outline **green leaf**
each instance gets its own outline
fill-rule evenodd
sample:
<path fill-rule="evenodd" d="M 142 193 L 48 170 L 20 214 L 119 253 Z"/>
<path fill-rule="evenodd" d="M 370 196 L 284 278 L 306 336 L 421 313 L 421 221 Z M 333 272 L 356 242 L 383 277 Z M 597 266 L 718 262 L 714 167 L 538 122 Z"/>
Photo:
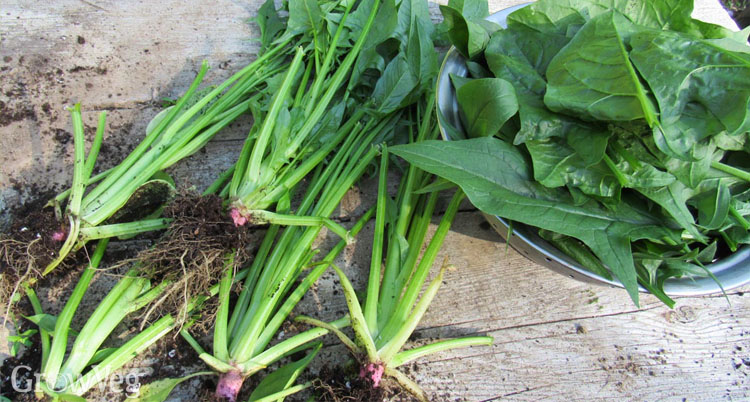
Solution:
<path fill-rule="evenodd" d="M 488 2 L 483 0 L 449 0 L 448 5 L 451 8 L 459 12 L 466 18 L 472 20 L 482 20 L 489 16 L 489 9 Z"/>
<path fill-rule="evenodd" d="M 613 0 L 541 0 L 511 14 L 508 18 L 508 26 L 515 28 L 519 25 L 527 26 L 533 30 L 547 34 L 568 35 L 576 32 L 576 28 L 583 26 L 587 21 L 611 10 L 615 9 L 633 23 L 648 27 L 660 29 L 683 29 L 692 30 L 691 23 L 691 15 L 693 8 L 693 0 L 653 0 L 645 1 Z"/>
<path fill-rule="evenodd" d="M 379 113 L 386 114 L 390 113 L 401 107 L 402 103 L 418 84 L 418 78 L 413 72 L 409 63 L 404 55 L 400 54 L 386 66 L 382 77 L 378 81 L 373 92 L 372 96 Z"/>
<path fill-rule="evenodd" d="M 572 258 L 590 271 L 607 279 L 612 279 L 611 274 L 595 255 L 579 241 L 571 237 L 544 230 L 539 230 L 540 237 L 549 242 L 554 246 Z"/>
<path fill-rule="evenodd" d="M 606 210 L 592 203 L 578 206 L 565 193 L 544 188 L 532 180 L 528 161 L 518 150 L 511 145 L 492 137 L 449 142 L 432 141 L 392 147 L 392 152 L 424 170 L 442 177 L 459 185 L 477 208 L 485 212 L 576 238 L 582 241 L 614 274 L 627 290 L 634 302 L 638 305 L 638 290 L 636 274 L 630 243 L 639 239 L 658 240 L 664 238 L 679 239 L 679 234 L 661 225 L 663 224 L 646 212 L 624 203 L 615 211 Z"/>
<path fill-rule="evenodd" d="M 361 83 L 360 78 L 368 69 L 373 69 L 381 73 L 385 67 L 385 60 L 382 55 L 378 53 L 378 47 L 392 37 L 393 33 L 396 29 L 398 22 L 397 11 L 394 0 L 383 0 L 379 9 L 372 27 L 363 46 L 359 56 L 352 70 L 352 75 L 350 79 L 350 87 Z M 375 0 L 364 0 L 351 15 L 347 18 L 346 25 L 352 28 L 350 35 L 353 41 L 360 36 L 360 32 L 364 26 L 368 18 L 372 5 Z"/>
<path fill-rule="evenodd" d="M 457 89 L 457 99 L 464 117 L 466 130 L 469 137 L 494 136 L 506 122 L 510 118 L 518 112 L 518 105 L 513 86 L 505 80 L 496 78 L 484 78 L 482 79 L 475 79 L 465 83 Z"/>
<path fill-rule="evenodd" d="M 271 45 L 271 43 L 278 33 L 284 30 L 285 24 L 279 15 L 277 11 L 273 0 L 266 0 L 258 10 L 257 15 L 253 20 L 257 23 L 261 33 L 260 41 L 262 49 L 268 49 Z"/>
<path fill-rule="evenodd" d="M 695 225 L 694 217 L 687 207 L 687 202 L 691 195 L 691 192 L 682 182 L 676 181 L 667 186 L 661 187 L 653 186 L 636 188 L 641 194 L 650 199 L 659 205 L 683 228 L 700 241 L 705 241 L 706 237 L 700 233 Z"/>
<path fill-rule="evenodd" d="M 29 316 L 25 316 L 23 317 L 35 324 L 40 328 L 48 332 L 54 336 L 54 331 L 57 317 L 49 314 L 40 314 Z M 71 329 L 69 334 L 72 336 L 76 336 L 79 334 Z"/>
<path fill-rule="evenodd" d="M 209 372 L 198 372 L 179 378 L 168 378 L 157 380 L 141 386 L 138 397 L 129 399 L 135 402 L 160 402 L 166 400 L 174 388 L 181 383 L 194 377 L 204 375 L 212 375 L 215 373 Z"/>
<path fill-rule="evenodd" d="M 699 224 L 706 229 L 717 229 L 721 227 L 727 219 L 732 196 L 726 185 L 720 185 L 716 187 L 715 191 L 699 198 L 697 202 Z"/>
<path fill-rule="evenodd" d="M 146 135 L 150 134 L 153 130 L 169 113 L 173 107 L 174 106 L 169 106 L 164 109 L 151 119 L 151 121 L 147 124 L 146 131 Z"/>
<path fill-rule="evenodd" d="M 587 166 L 586 160 L 556 137 L 541 141 L 532 140 L 525 143 L 527 149 L 532 159 L 534 179 L 543 185 L 552 188 L 566 186 L 577 188 L 586 194 L 600 197 L 619 198 L 620 186 L 616 178 L 605 164 L 601 163 L 591 166 Z"/>
<path fill-rule="evenodd" d="M 432 23 L 429 19 L 429 13 L 426 17 L 415 17 L 411 24 L 409 32 L 408 43 L 404 50 L 406 54 L 407 61 L 418 78 L 419 85 L 425 89 L 429 89 L 433 84 L 434 79 L 437 75 L 438 71 L 438 62 L 437 53 L 431 37 L 434 29 Z M 410 3 L 409 1 L 403 0 L 402 4 Z M 424 2 L 417 1 L 418 5 Z"/>
<path fill-rule="evenodd" d="M 544 102 L 552 111 L 575 115 L 585 120 L 628 121 L 644 118 L 650 123 L 656 121 L 656 111 L 628 58 L 626 42 L 633 29 L 621 15 L 612 11 L 593 18 L 584 25 L 575 36 L 550 62 L 546 72 L 548 84 Z"/>
<path fill-rule="evenodd" d="M 697 136 L 715 135 L 724 130 L 731 135 L 748 131 L 750 127 L 750 120 L 748 116 L 750 93 L 750 54 L 729 51 L 707 41 L 687 37 L 676 32 L 644 31 L 632 36 L 630 58 L 638 71 L 648 84 L 658 103 L 663 131 L 654 132 L 656 144 L 663 153 L 690 161 L 690 152 Z M 688 136 L 693 122 L 710 131 Z M 720 130 L 715 120 L 720 123 Z"/>
<path fill-rule="evenodd" d="M 525 52 L 533 46 L 528 42 L 520 44 L 515 34 L 509 30 L 500 30 L 493 35 L 487 47 L 485 54 L 488 65 L 495 76 L 513 84 L 516 93 L 521 126 L 514 140 L 514 144 L 522 144 L 529 140 L 541 140 L 553 137 L 566 137 L 571 133 L 580 132 L 582 136 L 593 136 L 600 137 L 607 134 L 600 128 L 584 122 L 572 117 L 550 111 L 546 107 L 543 100 L 547 85 L 537 66 L 545 62 L 542 60 L 530 59 Z M 539 38 L 536 47 L 542 49 L 549 47 L 549 50 L 539 50 L 539 54 L 554 55 L 559 49 L 559 44 Z M 533 65 L 531 60 L 535 60 Z"/>
<path fill-rule="evenodd" d="M 99 363 L 108 357 L 113 353 L 119 349 L 115 347 L 110 347 L 112 348 L 104 348 L 99 350 L 95 352 L 93 356 L 87 365 L 93 365 Z"/>
<path fill-rule="evenodd" d="M 315 0 L 289 0 L 289 18 L 287 22 L 287 31 L 296 34 L 311 32 L 317 33 L 322 31 L 325 26 L 325 21 L 324 14 L 319 3 Z"/>
<path fill-rule="evenodd" d="M 496 29 L 487 25 L 485 19 L 489 14 L 487 2 L 482 0 L 451 0 L 448 5 L 440 5 L 440 9 L 444 19 L 445 28 L 452 43 L 463 56 L 468 59 L 472 59 L 483 51 L 489 40 L 490 33 Z"/>
<path fill-rule="evenodd" d="M 322 343 L 317 342 L 310 353 L 302 359 L 286 364 L 268 375 L 258 384 L 250 396 L 247 402 L 252 402 L 279 392 L 291 387 L 305 368 L 306 368 L 322 347 Z"/>

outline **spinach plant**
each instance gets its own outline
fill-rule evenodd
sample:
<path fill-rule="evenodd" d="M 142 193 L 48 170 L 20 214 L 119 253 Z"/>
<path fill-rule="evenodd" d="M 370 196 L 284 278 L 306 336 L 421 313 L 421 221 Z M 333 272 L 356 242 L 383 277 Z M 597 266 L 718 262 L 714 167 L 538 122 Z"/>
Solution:
<path fill-rule="evenodd" d="M 355 335 L 354 341 L 335 326 L 309 317 L 299 316 L 297 320 L 328 329 L 335 334 L 360 362 L 360 375 L 374 388 L 378 387 L 383 376 L 394 379 L 399 385 L 423 402 L 429 399 L 417 384 L 400 371 L 398 367 L 424 356 L 453 348 L 492 344 L 492 337 L 478 336 L 440 341 L 408 350 L 402 350 L 428 308 L 443 281 L 447 265 L 443 266 L 418 300 L 419 296 L 464 196 L 460 189 L 455 193 L 432 238 L 426 243 L 427 231 L 438 200 L 438 192 L 419 191 L 427 186 L 433 176 L 411 165 L 403 178 L 395 203 L 388 198 L 387 189 L 388 152 L 386 147 L 381 157 L 375 228 L 370 269 L 364 303 L 360 303 L 357 293 L 343 271 L 334 264 L 330 264 L 339 276 L 350 314 L 345 317 L 350 322 Z M 431 97 L 421 110 L 423 118 L 411 139 L 417 143 L 437 135 L 437 128 L 432 119 L 434 101 Z M 389 206 L 397 206 L 397 210 L 389 210 Z M 424 254 L 419 258 L 425 244 Z"/>

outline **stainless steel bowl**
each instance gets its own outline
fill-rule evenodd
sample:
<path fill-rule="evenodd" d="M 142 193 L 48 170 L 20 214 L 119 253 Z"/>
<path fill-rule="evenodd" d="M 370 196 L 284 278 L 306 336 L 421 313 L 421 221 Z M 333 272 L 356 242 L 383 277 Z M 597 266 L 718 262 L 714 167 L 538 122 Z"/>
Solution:
<path fill-rule="evenodd" d="M 562 252 L 538 236 L 535 228 L 518 223 L 513 223 L 512 235 L 509 241 L 510 246 L 531 260 L 556 272 L 584 282 L 621 287 L 623 285 L 617 280 L 610 280 L 589 271 Z M 447 53 L 440 70 L 436 90 L 437 105 L 444 118 L 444 122 L 451 125 L 460 132 L 464 131 L 461 122 L 455 92 L 450 80 L 450 75 L 467 76 L 468 72 L 464 58 L 452 47 Z M 726 291 L 750 283 L 750 247 L 743 247 L 732 255 L 706 266 L 717 278 Z M 677 279 L 673 278 L 664 282 L 664 291 L 671 296 L 694 296 L 721 292 L 721 287 L 713 279 L 706 277 L 685 277 Z M 503 238 L 507 236 L 509 228 L 508 222 L 501 217 L 484 214 L 486 219 Z M 531 3 L 527 3 L 505 9 L 491 15 L 488 20 L 497 23 L 505 29 L 507 15 Z M 440 128 L 444 140 L 453 140 L 448 135 L 442 124 Z M 641 292 L 647 292 L 642 287 Z"/>

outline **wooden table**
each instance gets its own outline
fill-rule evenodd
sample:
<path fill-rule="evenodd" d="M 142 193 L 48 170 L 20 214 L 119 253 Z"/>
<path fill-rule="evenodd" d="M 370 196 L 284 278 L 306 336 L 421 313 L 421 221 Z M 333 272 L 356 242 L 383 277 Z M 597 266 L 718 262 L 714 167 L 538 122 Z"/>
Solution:
<path fill-rule="evenodd" d="M 642 295 L 642 309 L 636 309 L 624 291 L 579 283 L 534 264 L 506 246 L 469 204 L 460 213 L 442 252 L 455 266 L 417 332 L 414 339 L 485 333 L 496 337 L 493 347 L 466 349 L 422 359 L 416 379 L 437 400 L 738 400 L 750 398 L 750 298 L 738 289 L 723 297 L 679 298 L 673 311 L 649 295 Z M 3 0 L 0 15 L 0 212 L 27 199 L 30 195 L 65 185 L 71 176 L 72 138 L 67 106 L 81 101 L 87 126 L 94 127 L 97 112 L 108 110 L 109 121 L 102 158 L 111 163 L 120 159 L 143 136 L 145 126 L 158 109 L 159 99 L 178 95 L 186 89 L 204 58 L 212 65 L 207 81 L 217 82 L 253 58 L 258 45 L 246 39 L 259 36 L 256 26 L 245 21 L 256 14 L 260 0 L 210 2 L 61 0 L 50 2 Z M 247 130 L 236 127 L 221 134 L 207 148 L 172 170 L 180 184 L 197 183 L 202 186 L 236 157 Z M 299 310 L 331 320 L 346 308 L 341 292 L 334 293 L 333 277 L 329 273 L 305 300 Z M 369 231 L 365 231 L 359 243 L 349 248 L 340 261 L 361 289 L 369 261 Z M 373 201 L 374 182 L 362 183 L 362 193 L 351 193 L 340 210 L 340 216 L 355 216 Z M 715 0 L 696 0 L 697 16 L 731 26 L 732 22 Z M 321 360 L 339 362 L 344 351 L 329 338 Z M 523 1 L 491 0 L 491 12 Z M 195 400 L 188 384 L 178 392 L 177 400 Z M 53 313 L 58 308 L 53 300 L 46 302 Z"/>

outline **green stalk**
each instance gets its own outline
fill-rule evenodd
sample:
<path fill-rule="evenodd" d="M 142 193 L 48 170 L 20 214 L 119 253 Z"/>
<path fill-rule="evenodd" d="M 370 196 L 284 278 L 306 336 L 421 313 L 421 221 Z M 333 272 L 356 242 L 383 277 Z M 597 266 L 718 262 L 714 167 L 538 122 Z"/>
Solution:
<path fill-rule="evenodd" d="M 208 69 L 208 64 L 204 60 L 198 74 L 186 92 L 172 108 L 167 115 L 122 162 L 112 170 L 106 179 L 91 191 L 83 201 L 84 206 L 88 204 L 99 197 L 107 189 L 125 174 L 135 162 L 139 160 L 144 153 L 149 150 L 154 141 L 159 138 L 162 132 L 166 127 L 184 107 L 187 102 L 193 95 L 202 81 Z"/>
<path fill-rule="evenodd" d="M 71 189 L 69 188 L 62 192 L 57 195 L 44 206 L 46 207 L 50 207 L 60 203 L 70 196 Z M 108 176 L 115 168 L 110 168 L 88 179 L 86 183 L 86 186 L 96 183 L 102 180 Z"/>
<path fill-rule="evenodd" d="M 261 333 L 263 325 L 281 296 L 287 284 L 292 282 L 292 272 L 286 272 L 280 279 L 273 288 L 269 286 L 261 286 L 260 289 L 269 289 L 262 292 L 257 292 L 253 295 L 255 308 L 251 306 L 245 319 L 246 325 L 240 325 L 239 338 L 235 338 L 229 354 L 239 361 L 250 359 L 254 348 L 255 342 Z M 357 168 L 344 180 L 338 183 L 336 188 L 342 190 L 336 191 L 342 196 L 361 175 L 374 156 L 376 151 L 372 149 L 365 158 L 357 158 L 355 153 L 349 161 L 356 161 Z M 285 253 L 286 261 L 281 267 L 295 267 L 300 259 L 304 256 L 306 247 L 300 247 L 300 245 L 311 244 L 317 235 L 319 228 L 314 228 L 305 232 L 303 236 L 299 239 L 291 254 Z M 288 248 L 277 245 L 269 263 L 264 269 L 262 276 L 273 276 L 269 270 L 268 265 L 272 266 L 276 264 L 273 260 L 281 260 L 281 254 Z M 323 216 L 331 215 L 340 198 L 318 206 L 325 207 L 326 211 L 315 211 L 314 215 Z M 258 284 L 264 284 L 262 277 Z M 311 202 L 310 197 L 306 197 Z M 306 210 L 301 207 L 301 211 Z"/>
<path fill-rule="evenodd" d="M 277 118 L 288 97 L 294 81 L 302 63 L 304 52 L 301 48 L 297 48 L 294 58 L 278 91 L 275 95 L 252 150 L 246 171 L 244 175 L 246 185 L 257 185 L 257 180 L 260 176 L 261 161 L 266 152 L 267 145 L 273 132 Z"/>
<path fill-rule="evenodd" d="M 180 334 L 196 352 L 199 355 L 206 354 L 206 352 L 198 342 L 189 332 L 187 328 L 183 328 L 180 332 Z"/>
<path fill-rule="evenodd" d="M 273 244 L 273 242 L 280 227 L 277 225 L 273 225 L 268 230 L 254 259 L 250 269 L 250 277 L 244 281 L 242 290 L 234 309 L 229 324 L 231 331 L 231 337 L 234 338 L 237 333 L 240 318 L 244 317 L 250 303 L 251 291 L 255 286 L 262 267 L 266 260 Z"/>
<path fill-rule="evenodd" d="M 750 173 L 747 172 L 741 169 L 736 168 L 732 166 L 724 164 L 720 162 L 716 161 L 711 161 L 711 167 L 718 170 L 723 172 L 734 176 L 745 181 L 750 182 Z"/>
<path fill-rule="evenodd" d="M 56 384 L 58 375 L 62 364 L 67 345 L 68 333 L 73 316 L 79 305 L 93 277 L 106 249 L 109 239 L 103 239 L 98 242 L 97 247 L 91 259 L 90 265 L 85 269 L 74 290 L 58 317 L 56 322 L 54 336 L 51 349 L 46 364 L 43 369 L 43 376 L 44 380 L 48 386 L 52 387 Z"/>
<path fill-rule="evenodd" d="M 298 334 L 279 343 L 268 349 L 262 353 L 250 359 L 243 361 L 238 361 L 240 367 L 243 373 L 252 373 L 266 367 L 276 361 L 286 356 L 297 348 L 310 342 L 324 335 L 328 334 L 328 330 L 321 328 L 315 328 Z M 329 324 L 339 329 L 344 327 L 348 323 L 348 319 L 343 318 Z"/>
<path fill-rule="evenodd" d="M 359 345 L 363 347 L 370 362 L 380 362 L 377 349 L 372 338 L 355 291 L 351 283 L 341 269 L 334 264 L 330 264 L 338 275 L 346 300 L 350 315 L 351 325 Z"/>
<path fill-rule="evenodd" d="M 382 260 L 382 252 L 385 233 L 386 206 L 388 197 L 387 192 L 388 156 L 387 147 L 384 146 L 382 151 L 379 177 L 376 218 L 373 239 L 371 261 L 364 312 L 365 321 L 370 331 L 371 336 L 376 337 L 378 332 L 377 319 L 378 298 L 380 291 L 380 275 Z"/>
<path fill-rule="evenodd" d="M 313 83 L 310 93 L 310 97 L 311 101 L 306 105 L 304 115 L 308 117 L 311 113 L 314 105 L 314 100 L 316 100 L 323 84 L 327 79 L 340 37 L 351 9 L 355 2 L 353 1 L 349 1 L 339 23 L 336 31 L 331 41 L 322 66 L 316 70 L 316 78 Z"/>
<path fill-rule="evenodd" d="M 122 206 L 132 192 L 141 183 L 146 180 L 158 170 L 164 167 L 166 162 L 172 161 L 185 145 L 219 115 L 234 106 L 239 97 L 244 95 L 252 85 L 255 72 L 273 55 L 282 49 L 273 49 L 231 77 L 202 98 L 160 132 L 156 128 L 150 134 L 158 135 L 158 142 L 150 149 L 139 155 L 139 159 L 127 167 L 127 171 L 109 183 L 107 188 L 99 193 L 89 194 L 84 201 L 87 207 L 83 219 L 93 226 L 100 223 Z M 202 111 L 205 106 L 216 98 L 216 102 L 186 128 L 182 128 Z M 237 84 L 222 94 L 229 86 L 239 80 Z"/>
<path fill-rule="evenodd" d="M 138 296 L 147 284 L 148 281 L 141 278 L 136 278 L 122 291 L 121 296 L 114 298 L 110 308 L 101 308 L 109 303 L 102 303 L 91 316 L 81 331 L 75 342 L 72 350 L 61 370 L 55 388 L 64 390 L 68 384 L 78 377 L 99 348 L 130 311 L 130 305 Z"/>
<path fill-rule="evenodd" d="M 438 201 L 438 192 L 430 194 L 422 210 L 422 214 L 415 219 L 410 232 L 414 234 L 415 243 L 408 244 L 422 244 L 425 238 Z M 421 247 L 411 247 L 404 263 L 405 269 L 402 270 L 396 280 L 396 288 L 400 294 L 402 290 L 417 264 L 417 260 L 419 256 Z"/>
<path fill-rule="evenodd" d="M 42 358 L 41 367 L 45 367 L 49 355 L 50 345 L 50 333 L 40 326 L 39 327 L 39 332 L 41 340 L 42 354 Z M 25 291 L 28 298 L 32 307 L 34 314 L 37 315 L 43 314 L 41 304 L 35 292 L 31 286 L 25 286 Z"/>
<path fill-rule="evenodd" d="M 85 145 L 84 129 L 81 115 L 80 104 L 76 104 L 71 111 L 71 115 L 73 124 L 74 140 L 74 171 L 70 195 L 67 207 L 67 212 L 69 223 L 69 230 L 65 241 L 54 260 L 50 262 L 41 275 L 46 275 L 59 264 L 69 253 L 73 248 L 77 241 L 81 222 L 81 204 L 83 195 L 85 191 L 87 178 L 86 176 Z"/>
<path fill-rule="evenodd" d="M 273 402 L 282 400 L 286 397 L 292 395 L 305 389 L 309 388 L 314 384 L 311 382 L 305 382 L 307 383 L 297 385 L 287 388 L 283 390 L 267 396 L 257 399 L 253 399 L 252 402 Z"/>
<path fill-rule="evenodd" d="M 492 346 L 493 338 L 489 336 L 475 336 L 441 341 L 419 347 L 398 353 L 391 359 L 389 366 L 395 368 L 408 363 L 419 358 L 436 353 L 446 351 L 457 348 L 462 348 L 474 346 Z"/>
<path fill-rule="evenodd" d="M 229 312 L 230 294 L 232 282 L 232 268 L 234 259 L 231 255 L 225 263 L 225 273 L 220 283 L 219 294 L 219 307 L 215 321 L 213 345 L 214 354 L 218 359 L 226 361 L 229 357 L 227 344 L 228 340 L 228 318 Z"/>
<path fill-rule="evenodd" d="M 270 342 L 280 327 L 312 285 L 317 281 L 326 269 L 343 250 L 348 243 L 343 239 L 337 243 L 320 263 L 317 267 L 313 269 L 294 291 L 290 294 L 268 323 L 256 342 L 256 346 L 253 353 L 256 354 L 261 353 Z M 352 236 L 356 236 L 370 219 L 375 209 L 370 209 L 357 221 L 350 231 Z"/>
<path fill-rule="evenodd" d="M 604 154 L 603 159 L 605 163 L 615 176 L 619 184 L 623 187 L 629 187 L 629 182 L 626 176 L 620 171 L 612 160 L 608 155 Z"/>
<path fill-rule="evenodd" d="M 167 229 L 172 220 L 167 218 L 162 218 L 158 219 L 154 219 L 132 222 L 81 228 L 79 232 L 79 238 L 81 242 L 86 242 L 92 240 L 114 237 L 131 236 L 137 234 L 158 230 Z"/>
<path fill-rule="evenodd" d="M 265 209 L 278 200 L 281 196 L 299 183 L 303 179 L 331 153 L 335 147 L 339 145 L 344 138 L 348 136 L 352 136 L 355 131 L 355 126 L 366 113 L 365 109 L 358 109 L 339 130 L 335 138 L 329 141 L 312 155 L 304 160 L 301 164 L 295 167 L 289 174 L 284 176 L 284 179 L 269 192 L 259 194 L 260 198 L 256 201 L 249 197 L 243 200 L 244 205 L 253 205 L 260 209 Z"/>
<path fill-rule="evenodd" d="M 120 347 L 114 352 L 71 385 L 71 389 L 77 395 L 82 395 L 96 384 L 109 377 L 110 375 L 172 330 L 174 323 L 174 319 L 169 315 L 163 317 Z"/>
<path fill-rule="evenodd" d="M 236 167 L 236 163 L 222 173 L 220 175 L 202 194 L 204 196 L 218 193 L 225 183 L 231 178 L 234 173 Z"/>
<path fill-rule="evenodd" d="M 747 221 L 734 207 L 730 205 L 729 208 L 729 212 L 740 224 L 743 228 L 743 229 L 748 230 L 750 229 L 750 222 Z"/>
<path fill-rule="evenodd" d="M 346 241 L 351 242 L 352 237 L 346 229 L 329 218 L 325 218 L 316 216 L 304 216 L 281 214 L 263 210 L 251 210 L 246 212 L 251 218 L 251 223 L 256 224 L 270 224 L 288 226 L 294 226 L 317 227 L 321 226 L 325 227 Z"/>
<path fill-rule="evenodd" d="M 459 188 L 454 195 L 429 244 L 412 277 L 408 286 L 393 315 L 391 316 L 383 330 L 382 339 L 388 340 L 394 335 L 407 319 L 429 272 L 448 232 L 461 202 L 465 196 Z"/>
<path fill-rule="evenodd" d="M 395 308 L 406 280 L 402 271 L 412 271 L 421 247 L 412 247 L 407 254 L 412 258 L 408 258 L 402 266 L 400 244 L 399 239 L 406 236 L 416 203 L 413 199 L 413 193 L 420 181 L 430 176 L 416 167 L 410 165 L 405 178 L 400 188 L 399 208 L 395 231 L 389 243 L 380 297 L 379 309 L 378 332 L 383 327 Z M 425 109 L 428 113 L 426 118 L 422 119 L 418 116 L 419 126 L 416 142 L 437 138 L 438 131 L 429 129 L 433 126 L 432 112 L 435 101 L 434 96 L 428 96 Z M 432 210 L 430 210 L 424 223 L 425 234 L 432 216 Z M 423 244 L 424 234 L 415 237 L 419 242 L 409 242 L 409 244 Z M 430 199 L 438 196 L 433 194 Z"/>
<path fill-rule="evenodd" d="M 295 321 L 318 327 L 323 328 L 328 330 L 339 338 L 339 339 L 352 353 L 356 354 L 360 354 L 361 350 L 358 345 L 345 334 L 340 330 L 327 323 L 310 317 L 304 316 L 295 316 Z M 348 319 L 348 315 L 344 317 Z"/>
<path fill-rule="evenodd" d="M 373 2 L 373 7 L 367 21 L 355 43 L 332 77 L 328 82 L 329 87 L 319 101 L 317 101 L 316 106 L 305 121 L 305 124 L 301 127 L 292 143 L 287 149 L 286 156 L 289 157 L 295 153 L 310 132 L 311 132 L 327 109 L 330 102 L 345 78 L 349 73 L 352 66 L 367 39 L 370 30 L 374 22 L 379 6 L 379 0 Z"/>
<path fill-rule="evenodd" d="M 89 181 L 92 173 L 103 141 L 103 137 L 106 126 L 106 111 L 102 111 L 99 115 L 97 130 L 92 144 L 86 159 L 84 176 L 87 185 Z"/>
<path fill-rule="evenodd" d="M 399 330 L 378 352 L 380 359 L 384 362 L 388 363 L 395 356 L 408 340 L 408 339 L 416 328 L 441 286 L 445 271 L 445 267 L 442 267 L 435 279 L 430 283 L 419 301 L 414 308 L 411 314 L 404 324 Z"/>

